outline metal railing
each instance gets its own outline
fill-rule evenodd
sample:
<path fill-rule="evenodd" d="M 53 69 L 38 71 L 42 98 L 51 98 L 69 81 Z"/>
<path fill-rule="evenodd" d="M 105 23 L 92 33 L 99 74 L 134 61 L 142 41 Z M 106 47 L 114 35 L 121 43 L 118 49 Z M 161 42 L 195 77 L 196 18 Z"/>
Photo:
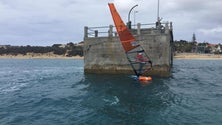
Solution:
<path fill-rule="evenodd" d="M 117 32 L 115 26 L 111 25 L 109 26 L 92 27 L 89 27 L 85 26 L 84 29 L 84 37 L 86 38 L 91 37 L 89 38 L 94 37 L 108 37 L 117 36 Z M 173 29 L 172 26 L 172 22 L 168 23 L 170 22 L 165 22 L 158 25 L 156 23 L 142 24 L 138 23 L 137 25 L 132 25 L 132 27 L 135 27 L 130 30 L 136 32 L 136 35 L 140 35 L 142 30 L 149 30 L 149 29 L 154 31 L 156 31 L 154 30 L 163 32 L 168 31 Z M 169 25 L 170 23 L 170 27 Z"/>

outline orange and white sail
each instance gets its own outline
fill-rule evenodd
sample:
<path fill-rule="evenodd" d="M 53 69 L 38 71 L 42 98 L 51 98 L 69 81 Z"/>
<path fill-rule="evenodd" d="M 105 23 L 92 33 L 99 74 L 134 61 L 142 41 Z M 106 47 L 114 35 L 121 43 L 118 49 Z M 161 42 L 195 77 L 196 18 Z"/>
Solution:
<path fill-rule="evenodd" d="M 136 41 L 135 37 L 133 36 L 127 27 L 122 20 L 115 7 L 113 3 L 109 3 L 108 6 L 109 4 L 110 11 L 112 15 L 113 20 L 117 31 L 121 42 L 125 51 L 126 52 L 127 52 L 137 47 L 138 46 L 135 41 Z"/>
<path fill-rule="evenodd" d="M 152 68 L 152 63 L 150 59 L 147 55 L 144 50 L 138 43 L 138 42 L 127 27 L 122 20 L 113 3 L 108 3 L 110 10 L 115 26 L 119 36 L 120 41 L 124 49 L 128 60 L 134 71 L 137 76 L 141 76 L 142 75 L 147 71 Z"/>

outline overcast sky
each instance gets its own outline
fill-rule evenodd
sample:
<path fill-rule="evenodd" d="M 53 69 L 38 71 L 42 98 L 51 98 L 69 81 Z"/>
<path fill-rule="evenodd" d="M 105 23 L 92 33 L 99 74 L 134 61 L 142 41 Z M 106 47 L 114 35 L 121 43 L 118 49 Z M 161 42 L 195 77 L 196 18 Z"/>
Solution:
<path fill-rule="evenodd" d="M 0 45 L 8 44 L 15 45 L 40 45 L 44 46 L 58 43 L 79 42 L 83 41 L 84 26 L 94 27 L 95 26 L 107 26 L 114 23 L 113 22 L 108 6 L 108 3 L 114 3 L 123 20 L 127 23 L 128 17 L 128 13 L 131 7 L 137 4 L 139 5 L 133 10 L 139 12 L 135 14 L 135 23 L 155 23 L 157 16 L 157 0 L 0 0 Z M 174 30 L 174 40 L 185 40 L 192 41 L 192 34 L 195 33 L 198 42 L 222 43 L 222 0 L 160 0 L 160 16 L 164 19 L 161 21 L 172 21 Z M 131 19 L 134 24 L 134 12 L 131 12 Z"/>

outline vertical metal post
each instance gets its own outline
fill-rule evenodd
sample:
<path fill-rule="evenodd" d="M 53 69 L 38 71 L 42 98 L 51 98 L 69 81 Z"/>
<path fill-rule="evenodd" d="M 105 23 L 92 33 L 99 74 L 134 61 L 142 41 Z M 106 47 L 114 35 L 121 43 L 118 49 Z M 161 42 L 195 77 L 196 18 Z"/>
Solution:
<path fill-rule="evenodd" d="M 109 37 L 112 37 L 113 35 L 113 25 L 110 25 L 109 28 Z"/>
<path fill-rule="evenodd" d="M 98 30 L 95 30 L 95 37 L 98 37 Z"/>
<path fill-rule="evenodd" d="M 139 5 L 134 5 L 130 10 L 128 14 L 128 19 L 127 26 L 130 30 L 131 28 L 131 23 L 130 18 L 130 14 L 133 9 Z"/>
<path fill-rule="evenodd" d="M 138 13 L 138 11 L 134 11 L 134 29 L 136 26 L 136 13 Z"/>
<path fill-rule="evenodd" d="M 86 25 L 84 28 L 84 38 L 87 38 L 88 36 L 88 27 Z"/>
<path fill-rule="evenodd" d="M 139 22 L 137 25 L 137 35 L 141 35 L 141 24 Z"/>
<path fill-rule="evenodd" d="M 159 14 L 159 0 L 158 0 L 157 11 L 157 21 L 159 22 L 160 19 Z"/>
<path fill-rule="evenodd" d="M 170 28 L 171 32 L 173 30 L 173 26 L 171 21 L 170 23 Z"/>

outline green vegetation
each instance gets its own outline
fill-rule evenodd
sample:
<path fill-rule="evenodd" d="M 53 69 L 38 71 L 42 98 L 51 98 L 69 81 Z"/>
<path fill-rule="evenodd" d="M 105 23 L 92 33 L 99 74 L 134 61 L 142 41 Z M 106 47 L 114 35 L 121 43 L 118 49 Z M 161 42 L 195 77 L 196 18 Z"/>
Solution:
<path fill-rule="evenodd" d="M 17 55 L 19 54 L 26 55 L 29 53 L 38 53 L 42 54 L 51 53 L 58 55 L 61 55 L 69 57 L 74 56 L 83 56 L 83 42 L 82 42 L 75 44 L 71 42 L 70 43 L 64 44 L 55 44 L 51 46 L 45 46 L 47 47 L 39 46 L 29 46 L 31 45 L 23 46 L 16 46 L 4 45 L 0 45 L 0 55 Z M 189 42 L 185 40 L 176 41 L 178 40 L 174 41 L 174 48 L 175 52 L 180 53 L 186 52 L 189 53 L 205 53 L 222 54 L 222 45 L 220 44 L 211 44 L 204 42 L 205 43 Z"/>
<path fill-rule="evenodd" d="M 19 54 L 26 55 L 28 53 L 37 53 L 44 54 L 52 52 L 53 54 L 60 55 L 69 56 L 67 57 L 75 56 L 80 55 L 78 56 L 83 56 L 83 48 L 82 43 L 74 44 L 71 42 L 69 43 L 64 45 L 62 44 L 55 44 L 51 46 L 45 46 L 47 47 L 39 46 L 29 46 L 31 45 L 23 46 L 16 46 L 4 45 L 0 45 L 0 55 L 6 54 L 7 55 L 15 55 Z"/>

